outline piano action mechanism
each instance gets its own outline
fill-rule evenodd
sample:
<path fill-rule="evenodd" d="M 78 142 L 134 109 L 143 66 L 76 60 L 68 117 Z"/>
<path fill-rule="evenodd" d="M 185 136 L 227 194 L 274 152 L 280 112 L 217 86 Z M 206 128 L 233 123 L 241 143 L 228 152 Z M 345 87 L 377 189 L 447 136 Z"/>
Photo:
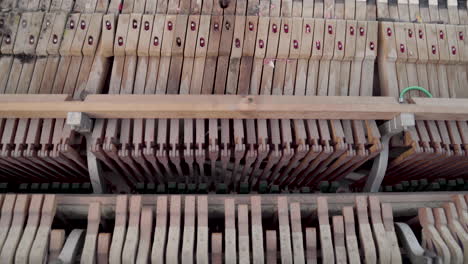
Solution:
<path fill-rule="evenodd" d="M 198 0 L 2 0 L 0 10 L 0 263 L 401 263 L 468 263 L 468 84 L 467 1 L 446 0 Z"/>

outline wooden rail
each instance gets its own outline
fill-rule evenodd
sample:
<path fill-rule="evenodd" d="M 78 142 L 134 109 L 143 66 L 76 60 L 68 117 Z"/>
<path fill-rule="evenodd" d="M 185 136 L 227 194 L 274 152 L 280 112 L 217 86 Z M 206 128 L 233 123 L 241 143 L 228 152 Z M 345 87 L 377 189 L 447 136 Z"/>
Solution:
<path fill-rule="evenodd" d="M 272 118 L 277 119 L 285 118 L 294 119 L 339 119 L 362 120 L 389 120 L 401 113 L 414 113 L 416 118 L 420 120 L 468 120 L 468 99 L 452 99 L 414 98 L 412 104 L 399 104 L 396 98 L 388 97 L 338 96 L 251 96 L 229 95 L 90 95 L 83 101 L 70 101 L 66 95 L 0 95 L 0 117 L 7 118 L 65 118 L 68 112 L 83 112 L 94 118 L 220 118 L 247 119 L 251 118 L 266 119 Z"/>

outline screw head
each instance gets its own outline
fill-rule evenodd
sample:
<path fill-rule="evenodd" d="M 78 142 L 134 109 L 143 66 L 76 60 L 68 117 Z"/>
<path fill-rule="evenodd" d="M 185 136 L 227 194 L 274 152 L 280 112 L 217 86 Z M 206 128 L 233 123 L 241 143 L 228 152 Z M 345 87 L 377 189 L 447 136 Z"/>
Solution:
<path fill-rule="evenodd" d="M 264 48 L 264 42 L 261 38 L 259 41 L 259 48 L 262 49 Z"/>
<path fill-rule="evenodd" d="M 111 25 L 110 21 L 107 20 L 105 23 L 106 28 L 107 30 L 111 30 L 112 29 L 112 25 Z"/>

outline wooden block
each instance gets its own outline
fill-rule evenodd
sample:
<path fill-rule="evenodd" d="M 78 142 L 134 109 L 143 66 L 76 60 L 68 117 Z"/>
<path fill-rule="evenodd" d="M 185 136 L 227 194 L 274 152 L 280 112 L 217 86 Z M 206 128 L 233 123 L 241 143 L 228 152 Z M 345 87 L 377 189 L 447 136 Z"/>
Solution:
<path fill-rule="evenodd" d="M 450 252 L 450 256 L 451 260 L 455 263 L 463 263 L 463 254 L 462 249 L 449 230 L 447 220 L 443 208 L 433 208 L 433 212 L 435 220 L 435 225 L 441 236 L 445 242 Z"/>
<path fill-rule="evenodd" d="M 253 263 L 255 264 L 260 263 L 264 263 L 264 255 L 263 238 L 262 217 L 261 196 L 252 196 L 250 200 L 251 204 L 251 218 L 252 248 L 256 248 L 252 252 Z"/>
<path fill-rule="evenodd" d="M 468 222 L 468 206 L 466 201 L 464 200 L 462 195 L 455 195 L 453 198 L 453 200 L 456 206 L 459 217 L 460 222 L 464 227 L 465 225 L 465 230 L 468 230 L 467 228 Z"/>
<path fill-rule="evenodd" d="M 114 50 L 114 56 L 124 56 L 125 54 L 125 49 L 127 38 L 127 34 L 130 22 L 130 15 L 126 14 L 122 14 L 124 15 L 119 15 L 118 19 L 117 30 L 115 35 Z"/>
<path fill-rule="evenodd" d="M 166 251 L 166 262 L 170 263 L 174 263 L 178 262 L 179 256 L 180 231 L 181 227 L 180 225 L 181 217 L 181 196 L 171 196 L 170 207 L 170 221 L 168 235 L 168 239 Z"/>
<path fill-rule="evenodd" d="M 51 262 L 55 261 L 58 257 L 61 251 L 65 241 L 65 230 L 63 229 L 53 229 L 50 234 L 49 251 L 48 256 L 49 262 Z"/>
<path fill-rule="evenodd" d="M 43 20 L 42 25 L 40 36 L 37 41 L 36 52 L 37 55 L 42 56 L 46 56 L 48 55 L 47 50 L 55 22 L 55 13 L 46 13 Z"/>
<path fill-rule="evenodd" d="M 43 23 L 45 13 L 40 12 L 36 12 L 32 14 L 30 23 L 27 26 L 28 30 L 28 34 L 24 47 L 24 53 L 30 55 L 35 55 L 36 53 L 36 48 L 39 41 L 39 34 L 43 31 L 45 36 L 46 35 L 45 28 L 50 26 L 50 20 L 49 22 L 49 26 L 47 26 L 47 22 L 46 20 L 43 28 L 44 30 L 45 31 L 41 30 L 41 27 Z"/>
<path fill-rule="evenodd" d="M 154 235 L 154 239 L 152 248 L 152 252 L 151 259 L 152 263 L 163 263 L 164 259 L 164 252 L 166 244 L 167 224 L 167 196 L 161 196 L 157 198 L 156 217 L 156 225 Z"/>
<path fill-rule="evenodd" d="M 316 229 L 314 228 L 307 228 L 305 229 L 306 243 L 306 262 L 309 263 L 317 263 L 317 248 L 316 233 Z"/>
<path fill-rule="evenodd" d="M 148 263 L 150 256 L 150 250 L 153 232 L 152 233 L 153 227 L 153 207 L 146 206 L 142 208 L 140 223 L 140 227 L 143 232 L 141 232 L 140 239 L 138 246 L 138 251 L 136 263 Z M 152 231 L 146 231 L 150 229 Z"/>
<path fill-rule="evenodd" d="M 343 219 L 343 216 L 333 216 L 332 220 L 333 224 L 334 239 L 335 249 L 335 254 L 337 262 L 338 263 L 347 263 L 347 259 L 346 254 L 347 250 L 346 249 L 344 235 L 345 235 Z"/>
<path fill-rule="evenodd" d="M 349 263 L 360 263 L 360 259 L 359 252 L 358 242 L 355 230 L 355 223 L 354 216 L 353 207 L 343 207 L 344 226 L 345 230 L 346 249 L 348 257 Z"/>
<path fill-rule="evenodd" d="M 468 255 L 467 249 L 468 245 L 468 237 L 466 232 L 463 227 L 460 223 L 457 211 L 454 203 L 445 203 L 443 207 L 446 217 L 447 217 L 448 227 L 451 230 L 452 234 L 457 240 L 462 247 L 463 249 L 464 258 L 465 260 Z"/>
<path fill-rule="evenodd" d="M 302 38 L 303 27 L 303 23 L 302 18 L 293 18 L 292 21 L 292 27 L 291 40 L 290 46 L 289 57 L 295 59 L 299 58 L 301 51 L 302 45 L 304 45 Z"/>
<path fill-rule="evenodd" d="M 174 32 L 173 35 L 171 54 L 175 56 L 181 56 L 184 54 L 184 50 L 186 39 L 188 16 L 184 15 L 179 15 L 174 19 L 175 25 L 174 25 L 176 29 L 169 32 Z M 164 45 L 163 48 L 164 50 Z"/>
<path fill-rule="evenodd" d="M 14 43 L 13 53 L 16 54 L 23 54 L 25 49 L 26 42 L 29 36 L 28 37 L 29 30 L 29 26 L 32 20 L 32 13 L 28 12 L 21 14 L 21 18 L 16 34 L 16 39 Z"/>
<path fill-rule="evenodd" d="M 278 49 L 279 38 L 281 30 L 281 19 L 277 18 L 270 18 L 270 30 L 268 36 L 267 44 L 265 44 L 266 48 L 266 52 L 265 57 L 268 58 L 276 58 Z"/>
<path fill-rule="evenodd" d="M 60 13 L 56 13 L 54 17 L 54 22 L 52 25 L 52 27 L 50 35 L 46 49 L 47 54 L 52 55 L 59 55 L 59 51 L 61 46 L 62 41 L 62 37 L 65 31 L 74 33 L 71 31 L 66 29 L 67 19 L 67 14 L 66 14 L 62 12 Z"/>
<path fill-rule="evenodd" d="M 382 213 L 382 217 L 385 229 L 387 233 L 387 239 L 392 249 L 391 252 L 391 262 L 394 263 L 402 263 L 402 259 L 399 245 L 398 244 L 398 240 L 395 231 L 393 219 L 393 214 L 391 205 L 387 203 L 382 203 L 381 205 Z"/>
<path fill-rule="evenodd" d="M 3 247 L 4 244 L 11 225 L 11 223 L 13 216 L 13 211 L 16 199 L 16 195 L 10 194 L 12 195 L 5 195 L 4 201 L 1 209 L 0 228 L 1 232 L 0 233 L 0 247 L 4 248 Z"/>
<path fill-rule="evenodd" d="M 245 56 L 254 56 L 255 50 L 256 42 L 258 27 L 258 17 L 254 16 L 249 16 L 246 18 L 245 31 L 245 36 L 243 46 L 242 55 Z"/>
<path fill-rule="evenodd" d="M 318 60 L 322 59 L 324 46 L 325 25 L 325 20 L 321 19 L 315 19 L 313 33 L 313 44 L 312 53 L 310 58 L 314 60 Z"/>
<path fill-rule="evenodd" d="M 427 247 L 437 254 L 443 261 L 450 262 L 450 253 L 449 249 L 445 243 L 437 230 L 434 225 L 435 221 L 434 217 L 430 208 L 419 208 L 418 213 L 418 218 L 422 227 L 423 227 L 422 231 L 423 235 L 423 247 Z"/>
<path fill-rule="evenodd" d="M 109 251 L 111 240 L 111 234 L 109 233 L 99 233 L 98 237 L 97 248 L 97 258 L 96 263 L 99 264 L 105 264 L 109 262 Z"/>
<path fill-rule="evenodd" d="M 246 23 L 246 18 L 243 16 L 236 16 L 235 19 L 233 40 L 231 46 L 231 57 L 236 58 L 240 58 L 242 55 L 242 50 L 244 42 L 244 30 Z"/>
<path fill-rule="evenodd" d="M 99 202 L 94 202 L 89 205 L 88 216 L 88 223 L 83 247 L 83 251 L 80 262 L 82 264 L 91 264 L 95 263 L 97 257 L 96 255 L 98 234 L 99 232 L 99 226 L 101 219 L 101 207 Z"/>
<path fill-rule="evenodd" d="M 137 257 L 138 243 L 140 239 L 140 223 L 141 209 L 142 211 L 141 204 L 141 196 L 138 195 L 130 197 L 129 205 L 129 218 L 127 232 L 123 249 L 122 256 L 122 263 L 134 263 Z"/>
<path fill-rule="evenodd" d="M 33 243 L 31 249 L 29 257 L 29 263 L 42 263 L 45 256 L 46 256 L 48 247 L 47 246 L 48 241 L 52 223 L 55 216 L 56 210 L 56 195 L 46 195 L 43 203 L 40 223 Z"/>
<path fill-rule="evenodd" d="M 248 209 L 248 205 L 238 205 L 238 231 L 239 251 L 238 249 L 239 255 L 239 261 L 242 263 L 250 263 L 250 256 L 249 251 L 250 253 L 249 232 Z"/>
<path fill-rule="evenodd" d="M 211 263 L 215 264 L 219 264 L 223 263 L 222 258 L 222 233 L 212 233 L 211 238 Z"/>
<path fill-rule="evenodd" d="M 334 259 L 332 236 L 329 223 L 328 216 L 328 205 L 326 197 L 317 197 L 317 211 L 319 220 L 320 236 L 322 254 L 323 260 L 327 262 L 329 261 L 334 262 L 335 258 Z"/>
<path fill-rule="evenodd" d="M 369 199 L 370 212 L 371 216 L 373 233 L 375 234 L 376 242 L 379 256 L 378 256 L 381 261 L 385 263 L 391 263 L 391 251 L 387 250 L 392 247 L 388 242 L 385 230 L 383 225 L 381 211 L 380 206 L 380 202 L 376 196 L 370 196 Z"/>
<path fill-rule="evenodd" d="M 0 261 L 3 263 L 14 263 L 14 259 L 16 250 L 22 234 L 24 227 L 24 223 L 26 219 L 26 215 L 29 204 L 30 197 L 27 195 L 17 195 L 15 204 L 13 209 L 4 216 L 8 218 L 8 214 L 12 215 L 11 220 L 11 225 L 9 229 L 5 229 L 6 225 L 4 225 L 8 219 L 3 220 L 3 216 L 4 212 L 3 209 L 8 207 L 3 206 L 2 210 L 2 219 L 0 219 L 0 224 L 2 230 L 5 234 L 4 242 L 2 241 L 3 246 L 0 253 Z M 5 233 L 8 232 L 8 235 Z"/>
<path fill-rule="evenodd" d="M 151 43 L 150 41 L 149 51 L 149 55 L 152 56 L 160 56 L 161 46 L 163 38 L 164 29 L 165 28 L 160 25 L 164 25 L 165 21 L 165 16 L 161 15 L 155 15 L 153 24 L 152 28 Z"/>
<path fill-rule="evenodd" d="M 315 20 L 311 18 L 304 18 L 302 26 L 302 36 L 300 45 L 300 49 L 299 58 L 302 59 L 306 59 L 310 58 L 313 47 L 313 39 L 314 31 L 313 33 L 314 26 L 314 22 Z"/>
<path fill-rule="evenodd" d="M 114 44 L 116 21 L 115 15 L 113 14 L 107 14 L 103 16 L 102 21 L 102 34 L 100 50 L 100 54 L 105 57 L 109 57 L 113 55 Z"/>
<path fill-rule="evenodd" d="M 181 263 L 194 263 L 193 255 L 194 257 L 194 247 L 195 225 L 195 196 L 185 196 L 184 213 L 184 226 L 182 238 L 182 242 Z"/>
<path fill-rule="evenodd" d="M 197 200 L 197 232 L 196 263 L 209 263 L 208 250 L 208 241 L 209 237 L 208 224 L 208 202 L 206 196 L 199 196 Z"/>
<path fill-rule="evenodd" d="M 198 57 L 205 57 L 207 53 L 210 28 L 211 17 L 206 15 L 205 15 L 200 16 L 200 17 L 198 29 L 198 37 L 196 42 L 195 43 L 195 56 Z"/>
<path fill-rule="evenodd" d="M 143 15 L 142 20 L 142 25 L 140 28 L 140 38 L 138 42 L 138 46 L 137 51 L 138 56 L 147 56 L 151 55 L 149 53 L 150 45 L 152 45 L 152 41 L 151 37 L 153 29 L 154 17 L 154 15 Z"/>
<path fill-rule="evenodd" d="M 266 263 L 277 263 L 278 259 L 277 258 L 277 238 L 276 231 L 274 230 L 267 230 L 266 233 L 266 259 Z"/>
<path fill-rule="evenodd" d="M 16 250 L 15 259 L 15 263 L 24 264 L 28 263 L 30 251 L 39 225 L 40 216 L 40 212 L 41 212 L 44 195 L 40 194 L 32 195 L 28 213 L 28 219 L 25 228 L 18 246 Z"/>
<path fill-rule="evenodd" d="M 90 28 L 90 24 L 92 16 L 91 14 L 81 14 L 80 19 L 76 25 L 77 27 L 70 50 L 70 54 L 74 56 L 82 56 L 82 49 L 84 45 L 88 29 Z"/>
<path fill-rule="evenodd" d="M 233 199 L 225 199 L 224 208 L 225 206 L 225 239 L 224 243 L 225 247 L 225 263 L 237 263 L 236 231 L 235 224 L 235 204 Z"/>
<path fill-rule="evenodd" d="M 305 263 L 304 248 L 303 243 L 304 245 L 303 237 L 301 221 L 301 209 L 299 203 L 291 203 L 290 206 L 291 229 L 292 242 L 293 246 L 293 255 L 294 263 Z"/>
<path fill-rule="evenodd" d="M 290 234 L 289 217 L 289 213 L 288 202 L 286 197 L 278 197 L 278 216 L 280 236 L 280 242 L 281 258 L 283 263 L 291 263 L 292 257 L 291 238 Z"/>
<path fill-rule="evenodd" d="M 130 15 L 130 17 L 127 34 L 125 48 L 125 53 L 128 57 L 128 55 L 136 56 L 137 54 L 138 43 L 141 24 L 142 15 L 140 14 L 134 14 L 134 13 Z"/>
<path fill-rule="evenodd" d="M 373 238 L 372 237 L 372 233 L 371 228 L 369 224 L 367 209 L 367 198 L 364 196 L 357 196 L 356 199 L 356 208 L 358 221 L 359 233 L 360 238 L 361 246 L 364 250 L 364 260 L 368 263 L 376 263 L 377 259 L 376 251 Z"/>
<path fill-rule="evenodd" d="M 174 38 L 174 36 L 176 28 L 175 29 L 177 20 L 176 22 L 177 17 L 173 15 L 167 15 L 165 21 L 164 34 L 161 49 L 161 56 L 171 56 L 172 54 L 172 50 Z"/>
<path fill-rule="evenodd" d="M 45 13 L 41 12 L 36 12 L 32 14 L 30 22 L 27 26 L 28 30 L 28 35 L 25 42 L 24 49 L 24 53 L 30 55 L 35 55 L 36 53 L 36 47 L 38 43 L 39 37 L 40 31 L 41 33 L 41 27 L 43 22 L 44 16 Z"/>
<path fill-rule="evenodd" d="M 59 51 L 61 56 L 70 56 L 71 54 L 71 49 L 75 34 L 79 25 L 80 14 L 72 14 L 68 16 L 68 19 L 65 27 L 65 31 L 63 34 L 63 39 L 62 39 Z M 59 29 L 58 28 L 56 32 L 54 28 L 53 32 L 54 30 L 53 36 L 55 33 L 57 36 L 59 40 L 59 33 L 58 35 Z"/>
<path fill-rule="evenodd" d="M 1 53 L 4 54 L 13 54 L 14 48 L 17 44 L 16 45 L 17 33 L 20 31 L 19 26 L 21 18 L 22 17 L 18 14 L 14 13 L 10 13 L 9 15 L 2 18 L 8 26 L 10 30 L 10 32 L 5 32 L 5 34 L 1 39 Z M 19 44 L 22 45 L 24 44 Z"/>
<path fill-rule="evenodd" d="M 82 50 L 82 52 L 84 56 L 93 56 L 95 53 L 97 49 L 98 45 L 98 41 L 100 41 L 101 27 L 102 25 L 103 15 L 99 13 L 94 13 L 90 19 L 89 28 L 86 35 L 84 44 Z"/>
<path fill-rule="evenodd" d="M 211 19 L 211 25 L 209 35 L 209 40 L 207 44 L 206 43 L 207 48 L 208 46 L 206 55 L 207 57 L 211 57 L 218 56 L 219 49 L 220 47 L 221 33 L 221 29 L 223 26 L 223 17 L 221 16 L 212 16 Z"/>
<path fill-rule="evenodd" d="M 281 23 L 280 32 L 280 36 L 278 48 L 277 58 L 284 59 L 288 58 L 289 54 L 289 47 L 291 42 L 292 20 L 291 18 L 282 18 Z"/>

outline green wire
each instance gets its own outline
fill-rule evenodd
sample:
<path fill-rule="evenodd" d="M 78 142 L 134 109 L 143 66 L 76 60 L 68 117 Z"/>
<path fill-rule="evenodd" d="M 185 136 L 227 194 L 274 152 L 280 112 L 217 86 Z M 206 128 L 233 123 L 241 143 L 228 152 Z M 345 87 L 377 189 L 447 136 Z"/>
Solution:
<path fill-rule="evenodd" d="M 422 92 L 428 96 L 430 98 L 432 98 L 433 97 L 431 93 L 429 91 L 422 87 L 418 86 L 411 86 L 406 88 L 402 91 L 401 92 L 399 98 L 400 101 L 403 101 L 404 96 L 408 91 L 413 90 L 417 90 Z"/>

